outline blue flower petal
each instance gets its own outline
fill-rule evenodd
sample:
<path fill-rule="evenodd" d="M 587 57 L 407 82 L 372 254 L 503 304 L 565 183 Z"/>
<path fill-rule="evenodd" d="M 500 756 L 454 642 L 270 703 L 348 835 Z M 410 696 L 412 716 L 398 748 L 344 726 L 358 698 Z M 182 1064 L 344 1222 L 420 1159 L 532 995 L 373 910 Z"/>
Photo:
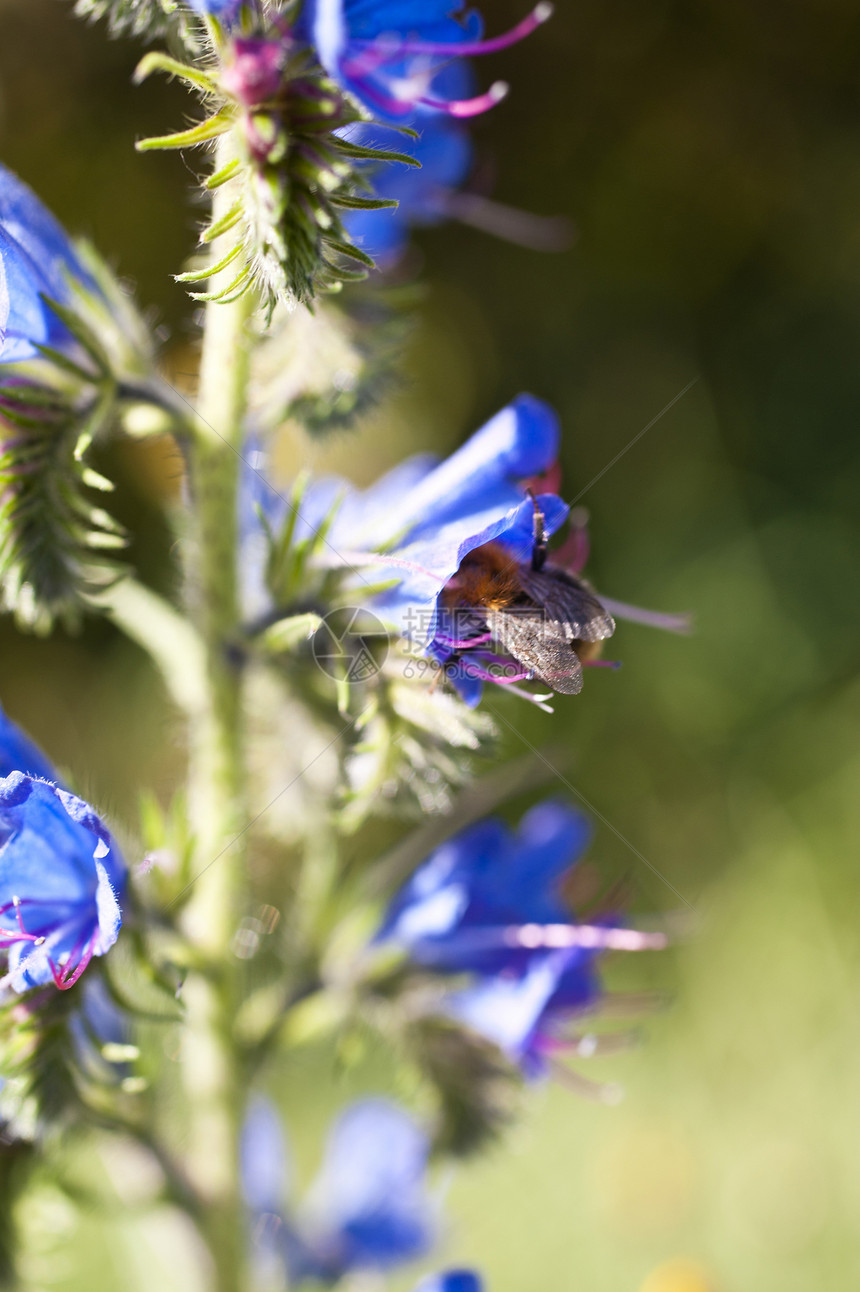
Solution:
<path fill-rule="evenodd" d="M 513 1061 L 520 1062 L 525 1057 L 567 968 L 571 953 L 567 951 L 550 951 L 533 955 L 525 972 L 520 977 L 499 975 L 481 979 L 465 989 L 451 994 L 447 1008 L 452 1015 L 499 1046 Z"/>
<path fill-rule="evenodd" d="M 393 1103 L 379 1099 L 369 1099 L 352 1105 L 336 1122 L 330 1137 L 323 1169 L 312 1191 L 324 1212 L 326 1228 L 341 1239 L 344 1267 L 365 1267 L 386 1268 L 421 1254 L 430 1243 L 433 1229 L 430 1206 L 423 1186 L 430 1144 L 427 1136 L 410 1116 Z"/>
<path fill-rule="evenodd" d="M 10 299 L 2 252 L 2 244 L 0 244 L 0 354 L 2 354 L 7 332 L 7 328 L 10 309 Z"/>
<path fill-rule="evenodd" d="M 522 501 L 522 491 L 515 488 L 517 482 L 547 470 L 558 458 L 560 433 L 557 415 L 547 403 L 524 393 L 491 419 L 458 450 L 425 477 L 387 518 L 389 536 L 404 534 L 414 543 L 425 526 L 437 527 L 487 509 L 487 497 L 493 494 L 493 506 L 498 506 L 500 497 L 508 498 L 508 508 Z"/>

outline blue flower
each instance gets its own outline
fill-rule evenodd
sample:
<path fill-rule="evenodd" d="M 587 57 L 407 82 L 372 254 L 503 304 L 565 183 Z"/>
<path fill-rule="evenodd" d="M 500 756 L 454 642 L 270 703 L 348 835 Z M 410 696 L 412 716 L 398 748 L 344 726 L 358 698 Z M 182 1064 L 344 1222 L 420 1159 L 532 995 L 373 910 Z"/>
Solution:
<path fill-rule="evenodd" d="M 275 1249 L 286 1265 L 291 1283 L 314 1281 L 333 1282 L 354 1270 L 388 1270 L 423 1255 L 432 1240 L 435 1226 L 435 1209 L 425 1187 L 429 1137 L 403 1109 L 383 1099 L 365 1099 L 350 1106 L 337 1120 L 330 1134 L 322 1169 L 301 1210 L 284 1210 L 287 1164 L 278 1116 L 270 1102 L 257 1097 L 250 1105 L 243 1133 L 241 1156 L 243 1194 L 269 1258 Z"/>
<path fill-rule="evenodd" d="M 471 553 L 493 546 L 510 569 L 530 560 L 534 544 L 535 502 L 526 495 L 526 482 L 552 468 L 559 448 L 558 418 L 549 406 L 532 396 L 522 395 L 498 414 L 445 462 L 423 454 L 405 461 L 362 493 L 336 477 L 315 481 L 300 499 L 294 541 L 308 540 L 329 525 L 317 564 L 339 570 L 357 606 L 365 605 L 414 648 L 444 661 L 470 653 L 467 671 L 449 673 L 470 702 L 477 703 L 482 679 L 510 682 L 506 674 L 492 675 L 483 669 L 484 652 L 470 651 L 471 642 L 453 643 L 451 620 L 442 599 Z M 568 506 L 554 494 L 541 494 L 536 498 L 549 536 L 567 519 Z M 267 506 L 270 521 L 286 509 L 282 501 L 272 496 Z M 362 590 L 388 582 L 394 586 L 372 595 Z M 245 578 L 255 581 L 250 568 Z"/>
<path fill-rule="evenodd" d="M 454 1269 L 447 1272 L 429 1276 L 421 1281 L 413 1292 L 483 1292 L 484 1288 L 483 1281 L 475 1271 L 461 1269 Z"/>
<path fill-rule="evenodd" d="M 37 357 L 39 345 L 66 347 L 71 339 L 68 330 L 44 298 L 67 304 L 71 299 L 70 280 L 76 279 L 92 290 L 94 285 L 63 229 L 32 191 L 15 175 L 0 163 L 0 362 L 12 362 Z"/>
<path fill-rule="evenodd" d="M 53 981 L 61 990 L 74 986 L 94 955 L 104 955 L 116 941 L 121 923 L 119 900 L 125 885 L 125 864 L 107 828 L 88 804 L 52 782 L 57 780 L 56 771 L 33 744 L 0 710 L 0 874 L 0 947 L 8 950 L 8 971 L 0 984 L 21 992 Z"/>
<path fill-rule="evenodd" d="M 399 945 L 413 963 L 437 974 L 471 975 L 471 981 L 448 995 L 447 1010 L 490 1039 L 530 1074 L 544 1070 L 546 1054 L 565 1047 L 563 1028 L 572 1016 L 595 1009 L 602 995 L 597 959 L 607 949 L 637 950 L 664 946 L 664 938 L 624 928 L 616 917 L 604 915 L 588 923 L 578 923 L 561 889 L 562 880 L 581 858 L 592 834 L 586 817 L 565 805 L 551 800 L 525 814 L 516 833 L 499 820 L 486 819 L 443 845 L 422 865 L 391 902 L 373 943 Z"/>
<path fill-rule="evenodd" d="M 416 110 L 429 108 L 466 118 L 489 109 L 505 95 L 507 87 L 497 82 L 487 93 L 465 99 L 447 97 L 442 75 L 452 59 L 499 51 L 528 35 L 552 14 L 552 6 L 543 2 L 509 33 L 491 40 L 483 40 L 481 15 L 454 0 L 306 0 L 298 26 L 298 35 L 313 45 L 324 69 L 380 120 L 411 123 Z"/>
<path fill-rule="evenodd" d="M 414 651 L 431 657 L 470 705 L 478 704 L 485 681 L 503 685 L 544 708 L 547 696 L 535 695 L 515 685 L 536 675 L 555 690 L 573 694 L 581 684 L 581 666 L 603 663 L 594 657 L 600 640 L 614 630 L 613 614 L 677 631 L 686 630 L 686 617 L 656 614 L 594 595 L 580 577 L 587 553 L 585 530 L 578 526 L 544 568 L 553 582 L 571 588 L 588 614 L 562 623 L 557 632 L 558 669 L 539 672 L 524 655 L 532 652 L 529 639 L 519 654 L 509 632 L 504 656 L 493 652 L 499 630 L 498 617 L 486 616 L 501 584 L 519 610 L 531 608 L 536 631 L 553 617 L 523 589 L 531 580 L 539 527 L 547 540 L 565 523 L 570 509 L 555 492 L 542 492 L 558 486 L 559 421 L 550 406 L 530 395 L 520 395 L 443 463 L 431 455 L 418 455 L 403 462 L 363 492 L 339 477 L 318 478 L 290 505 L 266 484 L 260 472 L 266 459 L 250 439 L 240 506 L 245 602 L 251 617 L 289 609 L 265 605 L 262 571 L 265 544 L 255 508 L 261 508 L 275 533 L 294 506 L 292 542 L 315 547 L 312 562 L 318 573 L 339 571 L 342 597 L 351 596 L 353 607 L 369 610 Z"/>

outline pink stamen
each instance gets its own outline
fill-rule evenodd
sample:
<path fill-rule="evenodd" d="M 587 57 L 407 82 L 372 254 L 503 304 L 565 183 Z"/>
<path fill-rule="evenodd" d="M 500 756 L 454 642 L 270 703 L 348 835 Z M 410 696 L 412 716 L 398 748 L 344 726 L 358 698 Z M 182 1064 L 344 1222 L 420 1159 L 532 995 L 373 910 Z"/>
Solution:
<path fill-rule="evenodd" d="M 582 667 L 599 668 L 606 668 L 614 670 L 620 669 L 622 665 L 621 661 L 613 661 L 597 659 L 582 661 Z"/>
<path fill-rule="evenodd" d="M 44 936 L 29 933 L 25 928 L 20 908 L 24 904 L 21 899 L 16 896 L 9 902 L 0 907 L 0 915 L 5 915 L 11 910 L 15 911 L 18 927 L 17 931 L 0 928 L 0 945 L 5 949 L 22 941 L 31 942 L 38 946 L 43 944 L 46 940 Z"/>
<path fill-rule="evenodd" d="M 54 982 L 57 988 L 64 991 L 69 989 L 76 984 L 88 966 L 94 954 L 97 932 L 94 932 L 85 945 L 80 941 L 69 956 L 67 963 L 58 970 L 52 959 L 49 961 Z M 67 974 L 66 965 L 73 963 L 82 947 L 82 952 L 76 965 Z"/>
<path fill-rule="evenodd" d="M 486 40 L 459 42 L 437 42 L 417 40 L 413 41 L 405 40 L 397 43 L 396 50 L 397 55 L 416 54 L 466 56 L 489 54 L 501 51 L 525 39 L 550 18 L 554 11 L 554 6 L 546 0 L 542 0 L 529 15 L 508 32 L 497 37 Z M 362 46 L 371 42 L 356 40 L 353 44 Z"/>
<path fill-rule="evenodd" d="M 636 951 L 665 949 L 668 939 L 663 933 L 650 933 L 630 929 L 590 925 L 544 924 L 529 924 L 521 926 L 514 926 L 504 931 L 507 944 L 531 949 L 564 949 L 580 947 L 586 949 Z"/>
<path fill-rule="evenodd" d="M 465 639 L 457 639 L 437 634 L 435 641 L 449 649 L 459 650 L 472 648 L 486 643 L 493 640 L 493 635 L 490 631 L 482 635 Z"/>
<path fill-rule="evenodd" d="M 523 925 L 472 927 L 456 935 L 456 946 L 478 951 L 514 947 L 529 951 L 543 950 L 640 951 L 665 949 L 668 940 L 665 934 L 611 926 L 584 924 L 527 924 Z"/>
<path fill-rule="evenodd" d="M 493 108 L 507 96 L 510 87 L 506 82 L 498 81 L 493 84 L 488 91 L 483 94 L 467 100 L 444 101 L 423 97 L 418 100 L 422 105 L 458 118 L 470 118 L 481 114 Z"/>
<path fill-rule="evenodd" d="M 399 46 L 382 38 L 371 44 L 357 56 L 344 59 L 341 66 L 344 74 L 357 80 L 377 71 L 386 63 L 396 58 L 399 51 Z M 357 46 L 364 42 L 355 42 Z"/>
<path fill-rule="evenodd" d="M 479 680 L 500 685 L 510 685 L 518 682 L 531 680 L 533 676 L 532 671 L 522 671 L 515 674 L 506 674 L 501 676 L 493 673 L 470 660 L 464 660 L 460 663 L 467 674 Z M 505 670 L 511 666 L 511 661 L 494 655 L 481 654 L 480 657 L 490 664 L 496 664 L 499 669 Z"/>

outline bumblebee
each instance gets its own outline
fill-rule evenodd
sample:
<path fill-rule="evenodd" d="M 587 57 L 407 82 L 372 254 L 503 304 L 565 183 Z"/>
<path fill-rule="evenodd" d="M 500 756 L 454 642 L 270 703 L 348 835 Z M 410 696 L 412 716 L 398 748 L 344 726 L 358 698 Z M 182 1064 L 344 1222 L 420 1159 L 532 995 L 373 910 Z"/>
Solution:
<path fill-rule="evenodd" d="M 544 517 L 534 496 L 530 494 L 535 508 L 534 541 L 530 565 L 518 561 L 500 544 L 491 542 L 470 552 L 442 594 L 442 602 L 458 626 L 458 639 L 468 633 L 467 641 L 457 640 L 458 653 L 491 637 L 520 665 L 560 694 L 576 694 L 582 689 L 582 666 L 600 654 L 601 643 L 615 632 L 615 622 L 585 582 L 549 561 Z"/>

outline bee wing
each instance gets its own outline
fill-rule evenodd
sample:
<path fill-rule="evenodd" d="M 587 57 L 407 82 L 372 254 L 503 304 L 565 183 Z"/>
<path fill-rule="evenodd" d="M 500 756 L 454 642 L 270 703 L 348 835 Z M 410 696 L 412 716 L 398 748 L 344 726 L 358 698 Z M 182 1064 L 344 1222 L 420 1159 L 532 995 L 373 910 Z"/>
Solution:
<path fill-rule="evenodd" d="M 518 570 L 523 591 L 542 611 L 545 626 L 561 634 L 566 641 L 598 642 L 612 636 L 615 630 L 615 622 L 595 596 L 582 582 L 558 567 L 548 565 L 537 572 L 524 566 Z"/>
<path fill-rule="evenodd" d="M 486 610 L 485 615 L 488 626 L 494 637 L 507 652 L 524 667 L 532 671 L 556 692 L 571 695 L 578 694 L 583 687 L 582 666 L 572 647 L 571 641 L 559 627 L 548 620 L 539 607 L 514 607 L 504 610 Z"/>

